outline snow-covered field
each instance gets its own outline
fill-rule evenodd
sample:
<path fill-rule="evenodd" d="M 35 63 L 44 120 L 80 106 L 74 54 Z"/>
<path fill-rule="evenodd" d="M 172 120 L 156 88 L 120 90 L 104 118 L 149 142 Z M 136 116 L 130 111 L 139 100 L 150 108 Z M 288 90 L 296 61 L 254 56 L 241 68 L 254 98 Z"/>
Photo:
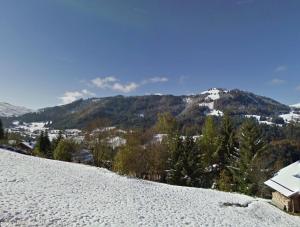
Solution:
<path fill-rule="evenodd" d="M 271 205 L 266 201 L 241 195 L 202 189 L 173 186 L 123 177 L 106 170 L 79 164 L 69 163 L 43 159 L 13 153 L 0 149 L 0 226 L 105 226 L 184 226 L 268 226 L 300 226 L 300 217 L 288 215 Z M 223 205 L 234 203 L 245 205 L 245 207 Z"/>

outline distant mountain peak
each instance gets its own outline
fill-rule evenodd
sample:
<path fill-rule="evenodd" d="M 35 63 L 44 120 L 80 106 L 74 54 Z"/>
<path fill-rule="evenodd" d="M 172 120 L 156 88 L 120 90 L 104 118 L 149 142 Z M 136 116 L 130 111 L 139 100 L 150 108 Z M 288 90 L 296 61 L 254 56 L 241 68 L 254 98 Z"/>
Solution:
<path fill-rule="evenodd" d="M 23 122 L 42 122 L 53 121 L 52 128 L 83 128 L 90 124 L 97 119 L 106 119 L 110 124 L 121 128 L 140 127 L 151 127 L 156 122 L 158 113 L 165 112 L 170 112 L 184 124 L 201 124 L 207 115 L 222 116 L 224 112 L 229 112 L 234 117 L 240 118 L 247 115 L 252 116 L 256 115 L 262 118 L 261 122 L 266 122 L 271 125 L 273 116 L 281 116 L 287 122 L 297 118 L 300 114 L 292 108 L 268 97 L 261 96 L 250 92 L 237 89 L 228 90 L 221 88 L 211 88 L 203 92 L 191 96 L 184 95 L 180 96 L 170 95 L 164 95 L 160 96 L 156 95 L 134 96 L 117 96 L 79 100 L 69 104 L 55 107 L 49 107 L 36 112 L 23 115 L 17 118 L 7 119 L 7 126 L 16 119 Z"/>
<path fill-rule="evenodd" d="M 291 105 L 289 106 L 295 108 L 300 108 L 300 103 Z"/>
<path fill-rule="evenodd" d="M 24 107 L 19 106 L 15 106 L 6 102 L 0 102 L 0 117 L 6 117 L 19 116 L 27 113 L 32 112 L 32 110 Z"/>
<path fill-rule="evenodd" d="M 227 93 L 229 91 L 227 89 L 221 88 L 209 88 L 208 90 L 201 92 L 201 94 L 214 93 L 223 92 Z"/>

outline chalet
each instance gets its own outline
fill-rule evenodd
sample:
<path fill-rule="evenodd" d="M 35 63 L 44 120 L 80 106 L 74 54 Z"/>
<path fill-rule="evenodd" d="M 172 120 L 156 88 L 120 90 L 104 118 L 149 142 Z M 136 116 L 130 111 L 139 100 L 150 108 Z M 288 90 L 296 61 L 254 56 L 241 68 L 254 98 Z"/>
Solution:
<path fill-rule="evenodd" d="M 265 182 L 265 184 L 275 190 L 272 194 L 272 202 L 279 208 L 288 212 L 296 213 L 300 212 L 300 161 L 298 161 L 282 169 L 277 173 L 276 173 L 274 177 Z"/>
<path fill-rule="evenodd" d="M 22 150 L 27 154 L 32 154 L 33 150 L 34 150 L 35 144 L 34 142 L 28 142 L 22 141 L 24 142 L 20 142 L 17 147 Z"/>

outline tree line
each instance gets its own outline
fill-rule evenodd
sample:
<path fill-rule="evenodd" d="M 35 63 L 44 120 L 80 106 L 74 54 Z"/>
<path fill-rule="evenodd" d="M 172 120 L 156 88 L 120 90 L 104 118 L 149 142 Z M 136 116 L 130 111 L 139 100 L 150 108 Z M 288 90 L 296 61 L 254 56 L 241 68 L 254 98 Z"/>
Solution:
<path fill-rule="evenodd" d="M 229 115 L 225 114 L 222 118 L 219 128 L 211 115 L 207 117 L 203 126 L 200 137 L 186 136 L 181 136 L 179 131 L 178 122 L 168 113 L 164 113 L 159 115 L 154 131 L 164 133 L 163 139 L 160 144 L 150 140 L 143 141 L 143 133 L 133 133 L 127 136 L 127 144 L 120 148 L 114 159 L 113 169 L 121 174 L 131 175 L 151 180 L 157 180 L 171 184 L 185 186 L 209 188 L 214 188 L 226 191 L 235 191 L 250 195 L 266 196 L 266 189 L 263 184 L 264 180 L 272 173 L 271 169 L 268 169 L 268 163 L 263 161 L 268 152 L 268 145 L 258 124 L 252 119 L 248 119 L 238 128 L 234 128 L 234 123 Z"/>

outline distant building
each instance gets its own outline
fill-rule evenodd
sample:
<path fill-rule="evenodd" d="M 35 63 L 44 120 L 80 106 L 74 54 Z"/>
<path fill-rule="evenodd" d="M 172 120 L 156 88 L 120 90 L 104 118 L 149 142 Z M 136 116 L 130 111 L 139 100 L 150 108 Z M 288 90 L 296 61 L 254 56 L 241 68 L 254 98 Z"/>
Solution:
<path fill-rule="evenodd" d="M 87 164 L 92 164 L 94 161 L 93 156 L 91 152 L 92 151 L 90 151 L 86 149 L 83 149 L 79 151 L 72 154 L 72 162 Z"/>
<path fill-rule="evenodd" d="M 35 144 L 34 142 L 28 142 L 22 141 L 24 142 L 20 142 L 17 147 L 23 151 L 27 154 L 32 154 L 33 150 L 34 150 Z"/>
<path fill-rule="evenodd" d="M 282 169 L 272 178 L 264 183 L 276 191 L 272 193 L 272 202 L 279 208 L 288 212 L 294 212 L 292 213 L 300 212 L 300 161 L 298 161 Z"/>
<path fill-rule="evenodd" d="M 126 139 L 124 139 L 118 136 L 111 138 L 108 140 L 108 142 L 113 149 L 114 149 L 126 144 L 127 143 Z"/>

